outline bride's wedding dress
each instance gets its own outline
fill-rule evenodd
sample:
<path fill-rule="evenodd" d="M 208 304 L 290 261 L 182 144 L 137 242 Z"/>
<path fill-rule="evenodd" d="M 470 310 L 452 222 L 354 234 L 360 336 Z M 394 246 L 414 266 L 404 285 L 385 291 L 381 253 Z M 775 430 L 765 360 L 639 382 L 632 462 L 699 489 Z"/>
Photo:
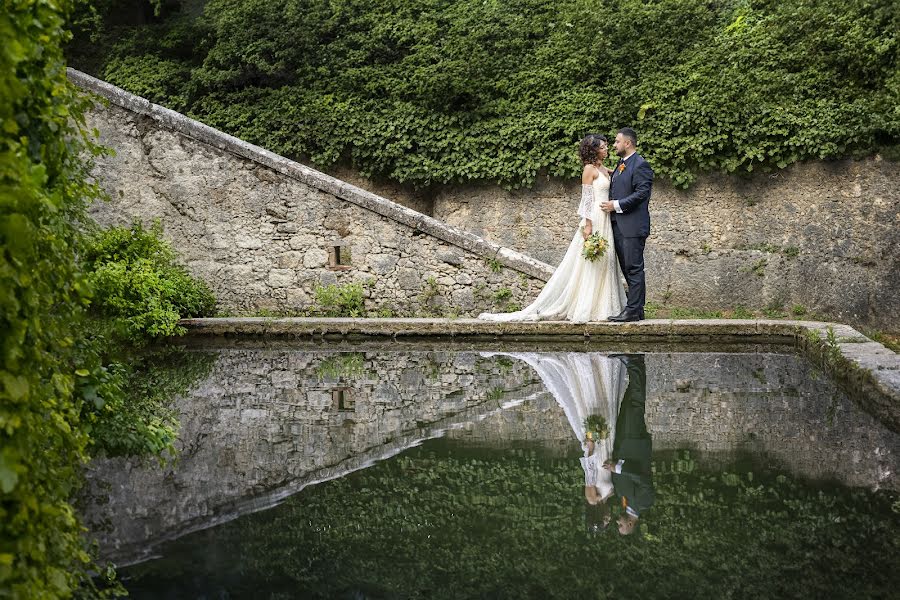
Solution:
<path fill-rule="evenodd" d="M 580 223 L 562 261 L 533 303 L 522 310 L 510 313 L 481 313 L 479 319 L 495 321 L 518 321 L 567 320 L 579 323 L 604 320 L 621 312 L 626 302 L 624 290 L 620 282 L 609 215 L 600 208 L 600 202 L 608 199 L 610 179 L 604 174 L 600 174 L 590 187 L 592 193 L 579 209 L 580 216 L 590 215 L 593 232 L 602 235 L 607 242 L 607 249 L 603 256 L 592 263 L 582 256 L 583 239 L 581 229 L 585 224 L 584 218 Z"/>
<path fill-rule="evenodd" d="M 525 362 L 535 370 L 546 388 L 564 411 L 575 436 L 582 445 L 583 456 L 580 460 L 585 476 L 585 486 L 594 486 L 600 498 L 609 497 L 614 491 L 610 472 L 602 468 L 604 461 L 612 459 L 615 429 L 619 408 L 627 386 L 625 365 L 618 359 L 595 353 L 527 353 L 481 352 L 481 356 L 507 356 Z M 609 434 L 606 439 L 596 441 L 591 453 L 586 440 L 585 419 L 591 415 L 601 415 L 606 421 Z"/>

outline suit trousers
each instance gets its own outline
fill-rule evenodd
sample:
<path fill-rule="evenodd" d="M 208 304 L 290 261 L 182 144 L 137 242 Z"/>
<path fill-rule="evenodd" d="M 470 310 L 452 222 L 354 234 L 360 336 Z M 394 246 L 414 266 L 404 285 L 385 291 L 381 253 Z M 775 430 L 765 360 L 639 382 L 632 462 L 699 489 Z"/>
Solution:
<path fill-rule="evenodd" d="M 630 313 L 643 315 L 646 295 L 643 251 L 645 246 L 646 237 L 623 237 L 617 223 L 613 218 L 612 223 L 615 248 L 619 265 L 628 285 L 626 310 Z"/>

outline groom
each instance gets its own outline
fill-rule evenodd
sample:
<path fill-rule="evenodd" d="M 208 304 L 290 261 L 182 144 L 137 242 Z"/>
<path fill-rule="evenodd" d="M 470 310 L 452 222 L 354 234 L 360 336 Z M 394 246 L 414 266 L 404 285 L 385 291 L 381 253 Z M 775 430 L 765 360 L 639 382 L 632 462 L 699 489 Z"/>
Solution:
<path fill-rule="evenodd" d="M 645 281 L 643 253 L 646 239 L 650 230 L 649 202 L 651 195 L 654 173 L 650 166 L 636 151 L 637 135 L 633 129 L 627 127 L 619 130 L 615 138 L 614 147 L 619 160 L 611 175 L 609 201 L 601 202 L 601 208 L 610 215 L 615 247 L 620 267 L 628 284 L 626 308 L 618 315 L 608 317 L 610 321 L 619 322 L 638 321 L 644 319 Z"/>
<path fill-rule="evenodd" d="M 610 471 L 615 493 L 626 510 L 617 521 L 620 535 L 634 534 L 639 518 L 655 503 L 655 490 L 652 478 L 652 437 L 647 428 L 645 418 L 646 396 L 646 369 L 643 354 L 620 356 L 625 363 L 628 376 L 628 384 L 619 410 L 615 428 L 612 459 L 605 462 L 603 467 Z"/>

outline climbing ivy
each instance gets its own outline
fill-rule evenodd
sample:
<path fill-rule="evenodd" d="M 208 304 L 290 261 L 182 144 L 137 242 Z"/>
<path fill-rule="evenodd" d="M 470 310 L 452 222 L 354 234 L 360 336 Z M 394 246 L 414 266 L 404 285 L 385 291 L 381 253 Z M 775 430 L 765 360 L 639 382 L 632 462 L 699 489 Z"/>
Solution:
<path fill-rule="evenodd" d="M 71 6 L 69 2 L 5 1 L 0 16 L 0 273 L 0 511 L 0 590 L 3 596 L 22 599 L 64 597 L 86 582 L 85 569 L 91 564 L 69 498 L 78 482 L 78 470 L 86 458 L 90 438 L 81 425 L 84 400 L 78 378 L 90 375 L 78 362 L 73 327 L 89 301 L 88 286 L 76 263 L 77 230 L 74 224 L 83 217 L 85 203 L 100 193 L 86 181 L 82 152 L 96 149 L 83 136 L 82 104 L 68 85 L 60 46 L 66 39 L 65 18 Z"/>
<path fill-rule="evenodd" d="M 159 395 L 148 393 L 133 364 L 121 363 L 127 350 L 105 313 L 90 321 L 89 307 L 94 301 L 94 312 L 116 298 L 97 276 L 110 257 L 93 256 L 89 265 L 82 260 L 94 246 L 86 243 L 86 205 L 104 196 L 89 175 L 92 158 L 105 151 L 92 142 L 84 117 L 88 102 L 67 81 L 62 46 L 70 37 L 65 27 L 73 2 L 4 1 L 0 17 L 0 598 L 65 598 L 75 594 L 104 597 L 121 591 L 111 581 L 115 573 L 95 563 L 70 500 L 81 482 L 80 469 L 92 454 L 158 454 L 172 448 L 176 422 Z M 145 288 L 144 304 L 160 301 L 159 288 Z M 145 280 L 159 274 L 152 269 L 143 269 Z M 130 308 L 116 317 L 131 319 Z M 147 377 L 155 372 L 148 364 Z"/>
<path fill-rule="evenodd" d="M 202 13 L 165 2 L 160 17 L 138 24 L 123 24 L 120 2 L 108 0 L 111 16 L 71 47 L 72 60 L 100 77 L 264 147 L 326 167 L 343 160 L 364 173 L 421 186 L 450 182 L 491 181 L 511 187 L 530 185 L 540 173 L 571 178 L 580 171 L 574 144 L 587 131 L 614 133 L 620 126 L 632 125 L 640 132 L 640 149 L 658 173 L 685 187 L 705 171 L 745 172 L 777 169 L 803 159 L 853 156 L 886 150 L 894 157 L 900 137 L 900 70 L 898 64 L 900 17 L 893 0 L 709 0 L 513 0 L 509 1 L 457 0 L 210 0 Z"/>

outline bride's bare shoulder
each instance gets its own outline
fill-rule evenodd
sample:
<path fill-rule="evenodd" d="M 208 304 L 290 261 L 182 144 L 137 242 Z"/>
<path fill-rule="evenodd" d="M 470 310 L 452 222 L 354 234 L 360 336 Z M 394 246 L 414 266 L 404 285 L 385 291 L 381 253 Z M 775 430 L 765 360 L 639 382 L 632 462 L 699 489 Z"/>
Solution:
<path fill-rule="evenodd" d="M 582 183 L 587 185 L 591 185 L 595 179 L 599 176 L 599 170 L 594 166 L 589 164 L 585 164 L 582 176 Z"/>

